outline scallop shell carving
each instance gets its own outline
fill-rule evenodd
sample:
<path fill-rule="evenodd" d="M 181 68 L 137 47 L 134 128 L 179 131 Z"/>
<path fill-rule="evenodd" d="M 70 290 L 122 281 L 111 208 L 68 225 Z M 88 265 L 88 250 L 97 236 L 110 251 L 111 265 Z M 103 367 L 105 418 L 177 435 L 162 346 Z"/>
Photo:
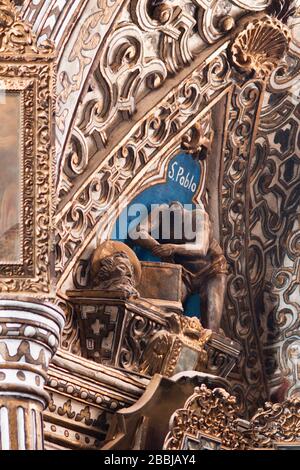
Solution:
<path fill-rule="evenodd" d="M 245 72 L 254 72 L 257 77 L 262 78 L 268 77 L 279 64 L 287 53 L 291 36 L 288 28 L 277 19 L 269 17 L 263 17 L 263 18 L 255 20 L 247 25 L 243 31 L 236 37 L 231 47 L 231 53 L 233 62 L 237 67 Z"/>

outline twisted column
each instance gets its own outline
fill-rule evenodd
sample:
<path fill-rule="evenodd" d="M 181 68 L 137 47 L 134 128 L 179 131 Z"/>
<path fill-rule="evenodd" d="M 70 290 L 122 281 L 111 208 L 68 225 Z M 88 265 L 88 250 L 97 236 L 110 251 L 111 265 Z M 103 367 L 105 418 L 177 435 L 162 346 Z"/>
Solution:
<path fill-rule="evenodd" d="M 0 298 L 0 450 L 43 450 L 43 429 L 42 412 L 48 404 L 49 397 L 44 388 L 49 363 L 57 349 L 64 324 L 64 314 L 57 306 L 33 300 L 20 300 Z"/>

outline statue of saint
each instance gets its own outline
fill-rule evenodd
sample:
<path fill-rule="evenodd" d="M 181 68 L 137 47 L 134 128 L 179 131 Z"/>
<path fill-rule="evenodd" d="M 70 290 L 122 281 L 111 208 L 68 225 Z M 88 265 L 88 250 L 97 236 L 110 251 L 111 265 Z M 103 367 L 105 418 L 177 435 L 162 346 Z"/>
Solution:
<path fill-rule="evenodd" d="M 195 210 L 186 210 L 178 201 L 158 206 L 149 214 L 148 218 L 140 223 L 129 235 L 133 243 L 151 251 L 154 255 L 159 257 L 164 261 L 181 265 L 183 269 L 182 302 L 191 294 L 200 293 L 201 311 L 201 323 L 206 328 L 218 332 L 220 328 L 226 286 L 227 270 L 227 264 L 221 248 L 217 241 L 213 237 L 212 228 L 209 217 L 202 204 L 197 206 Z"/>
<path fill-rule="evenodd" d="M 91 261 L 91 283 L 92 287 L 107 291 L 121 291 L 128 294 L 130 296 L 139 297 L 139 294 L 136 288 L 141 276 L 141 268 L 140 263 L 135 254 L 131 249 L 122 242 L 112 241 L 105 241 L 94 251 Z"/>

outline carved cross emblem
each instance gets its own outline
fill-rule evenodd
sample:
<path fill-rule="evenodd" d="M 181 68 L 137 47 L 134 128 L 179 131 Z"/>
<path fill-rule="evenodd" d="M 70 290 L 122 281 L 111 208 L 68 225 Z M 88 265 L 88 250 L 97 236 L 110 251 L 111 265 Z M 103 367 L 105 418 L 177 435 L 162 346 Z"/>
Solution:
<path fill-rule="evenodd" d="M 95 335 L 99 335 L 100 331 L 103 329 L 105 329 L 105 325 L 98 320 L 100 319 L 96 319 L 96 320 L 91 326 L 91 328 L 93 332 Z"/>

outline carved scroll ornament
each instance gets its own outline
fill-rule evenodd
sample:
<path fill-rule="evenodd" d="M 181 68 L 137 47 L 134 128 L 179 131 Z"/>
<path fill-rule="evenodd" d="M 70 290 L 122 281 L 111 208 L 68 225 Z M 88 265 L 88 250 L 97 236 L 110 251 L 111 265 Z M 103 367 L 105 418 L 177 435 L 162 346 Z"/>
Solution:
<path fill-rule="evenodd" d="M 168 450 L 190 450 L 189 443 L 199 441 L 199 433 L 214 441 L 218 441 L 220 446 L 224 449 L 234 449 L 245 450 L 247 447 L 247 441 L 238 428 L 237 417 L 238 408 L 236 402 L 236 398 L 221 388 L 210 390 L 205 385 L 195 388 L 194 394 L 187 400 L 183 408 L 176 411 L 171 418 L 170 423 L 170 431 L 165 440 L 163 449 Z"/>
<path fill-rule="evenodd" d="M 169 322 L 171 329 L 168 331 L 163 329 L 154 334 L 150 339 L 144 352 L 142 358 L 142 362 L 140 366 L 140 373 L 148 375 L 153 375 L 156 373 L 160 373 L 166 376 L 171 376 L 182 370 L 181 362 L 184 361 L 184 357 L 189 349 L 189 355 L 195 355 L 193 370 L 204 370 L 207 364 L 207 353 L 204 348 L 212 334 L 211 330 L 204 329 L 201 325 L 199 319 L 180 316 L 174 314 L 170 318 Z M 193 362 L 190 357 L 189 364 Z"/>
<path fill-rule="evenodd" d="M 300 398 L 295 396 L 281 403 L 266 403 L 264 408 L 259 409 L 250 422 L 250 430 L 249 434 L 253 447 L 264 447 L 271 448 L 280 443 L 285 444 L 291 443 L 300 446 Z"/>
<path fill-rule="evenodd" d="M 48 55 L 53 52 L 53 47 L 52 42 L 48 41 L 38 47 L 36 37 L 29 26 L 21 19 L 14 4 L 11 0 L 0 0 L 0 53 L 10 54 L 13 59 L 16 54 L 39 55 L 43 54 Z"/>

